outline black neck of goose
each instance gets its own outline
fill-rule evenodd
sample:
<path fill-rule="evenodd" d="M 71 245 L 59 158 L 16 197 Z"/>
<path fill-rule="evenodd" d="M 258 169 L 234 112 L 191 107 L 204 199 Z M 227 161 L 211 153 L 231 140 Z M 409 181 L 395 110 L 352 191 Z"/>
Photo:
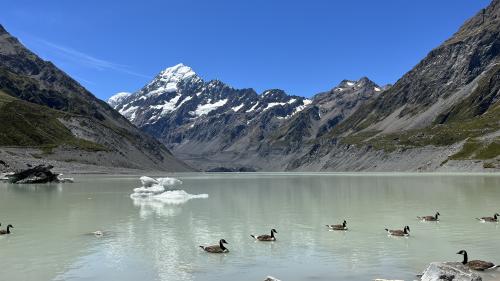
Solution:
<path fill-rule="evenodd" d="M 436 221 L 437 220 L 439 215 L 439 214 L 436 213 L 435 216 Z"/>
<path fill-rule="evenodd" d="M 404 233 L 407 234 L 408 234 L 406 226 L 404 229 Z"/>
<path fill-rule="evenodd" d="M 496 220 L 498 220 L 498 215 L 496 213 L 494 216 L 495 221 Z"/>
<path fill-rule="evenodd" d="M 465 264 L 469 263 L 468 262 L 468 256 L 466 252 L 462 255 L 464 256 L 463 261 L 462 263 Z"/>
<path fill-rule="evenodd" d="M 274 231 L 271 231 L 271 237 L 274 238 Z"/>
<path fill-rule="evenodd" d="M 346 224 L 345 220 L 342 224 L 342 225 L 345 229 L 346 226 Z"/>
<path fill-rule="evenodd" d="M 10 234 L 10 226 L 7 226 L 7 233 Z"/>
<path fill-rule="evenodd" d="M 221 249 L 224 250 L 226 249 L 221 240 L 219 243 Z"/>

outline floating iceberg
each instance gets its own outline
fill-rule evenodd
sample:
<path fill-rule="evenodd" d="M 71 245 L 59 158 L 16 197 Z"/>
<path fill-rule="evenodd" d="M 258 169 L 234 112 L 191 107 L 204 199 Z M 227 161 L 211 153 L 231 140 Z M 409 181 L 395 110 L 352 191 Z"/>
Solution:
<path fill-rule="evenodd" d="M 134 199 L 134 203 L 141 204 L 151 202 L 166 204 L 175 204 L 173 205 L 183 204 L 192 199 L 201 198 L 208 198 L 208 194 L 200 194 L 196 195 L 190 194 L 183 190 L 173 189 L 176 186 L 182 184 L 182 181 L 175 178 L 168 178 L 170 177 L 156 179 L 144 176 L 140 178 L 142 186 L 134 189 L 134 193 L 129 196 Z"/>

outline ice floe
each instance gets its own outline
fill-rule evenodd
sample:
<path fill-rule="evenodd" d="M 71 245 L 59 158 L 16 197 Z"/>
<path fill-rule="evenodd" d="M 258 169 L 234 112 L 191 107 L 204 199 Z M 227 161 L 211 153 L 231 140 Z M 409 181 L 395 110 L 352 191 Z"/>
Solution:
<path fill-rule="evenodd" d="M 166 177 L 154 179 L 154 178 L 144 176 L 140 178 L 142 186 L 134 189 L 134 193 L 129 196 L 134 200 L 134 204 L 141 206 L 145 204 L 151 203 L 155 205 L 160 204 L 169 204 L 176 205 L 183 204 L 192 199 L 203 198 L 208 198 L 208 194 L 201 194 L 195 195 L 187 193 L 185 190 L 176 189 L 175 187 L 181 185 L 183 182 L 175 178 Z"/>

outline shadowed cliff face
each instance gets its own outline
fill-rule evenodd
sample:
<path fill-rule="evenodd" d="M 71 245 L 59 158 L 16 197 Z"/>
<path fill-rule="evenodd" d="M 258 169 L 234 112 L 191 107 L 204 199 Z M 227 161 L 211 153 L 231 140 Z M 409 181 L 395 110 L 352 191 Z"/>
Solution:
<path fill-rule="evenodd" d="M 88 164 L 115 166 L 140 169 L 180 171 L 189 170 L 187 166 L 173 157 L 169 151 L 158 141 L 137 129 L 125 118 L 106 103 L 98 99 L 70 77 L 49 62 L 43 60 L 27 49 L 0 25 L 0 99 L 2 130 L 0 137 L 0 145 L 40 147 L 53 149 L 62 146 L 79 150 L 83 150 L 81 156 L 70 161 L 84 160 Z M 106 154 L 108 157 L 86 157 L 82 154 L 98 154 Z M 51 156 L 57 158 L 55 154 Z"/>

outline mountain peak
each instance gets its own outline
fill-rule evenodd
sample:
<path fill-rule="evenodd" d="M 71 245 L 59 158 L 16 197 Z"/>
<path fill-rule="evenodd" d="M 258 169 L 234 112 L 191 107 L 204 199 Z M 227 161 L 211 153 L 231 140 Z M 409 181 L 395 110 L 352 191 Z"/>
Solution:
<path fill-rule="evenodd" d="M 169 67 L 164 70 L 160 72 L 159 76 L 162 78 L 166 78 L 168 79 L 173 78 L 177 78 L 180 80 L 182 80 L 192 76 L 197 75 L 196 74 L 192 69 L 191 67 L 187 66 L 182 63 L 180 63 L 174 66 L 170 67 Z"/>
<path fill-rule="evenodd" d="M 141 92 L 148 93 L 148 95 L 160 95 L 166 93 L 176 92 L 178 90 L 177 86 L 179 82 L 198 77 L 194 71 L 190 67 L 180 63 L 174 66 L 169 67 L 159 73 L 146 87 L 141 90 Z"/>
<path fill-rule="evenodd" d="M 119 92 L 108 99 L 107 102 L 110 105 L 114 108 L 121 102 L 126 98 L 130 96 L 132 94 L 128 92 Z"/>
<path fill-rule="evenodd" d="M 373 87 L 378 87 L 378 85 L 368 78 L 366 77 L 362 77 L 358 80 L 345 80 L 347 79 L 342 80 L 336 88 L 355 88 L 368 87 L 366 86 Z"/>

